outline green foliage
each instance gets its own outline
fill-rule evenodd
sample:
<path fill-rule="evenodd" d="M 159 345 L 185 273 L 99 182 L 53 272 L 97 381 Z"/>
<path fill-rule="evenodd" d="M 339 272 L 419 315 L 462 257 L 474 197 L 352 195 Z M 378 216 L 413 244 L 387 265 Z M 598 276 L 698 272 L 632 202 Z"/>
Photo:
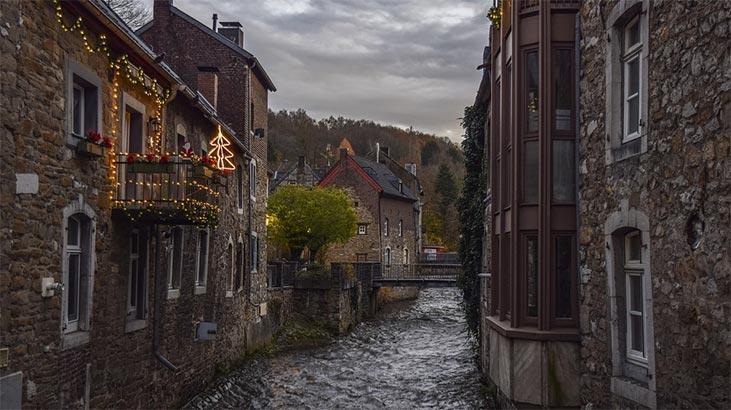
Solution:
<path fill-rule="evenodd" d="M 447 165 L 441 164 L 438 171 L 435 184 L 436 192 L 435 191 L 436 201 L 436 216 L 440 221 L 441 230 L 438 231 L 442 239 L 442 244 L 446 246 L 450 249 L 456 249 L 458 232 L 457 227 L 456 213 L 454 205 L 458 195 L 458 187 L 454 175 Z"/>
<path fill-rule="evenodd" d="M 300 255 L 305 248 L 309 249 L 311 258 L 317 257 L 321 258 L 330 244 L 347 242 L 355 233 L 356 227 L 356 216 L 355 211 L 344 190 L 337 188 L 310 188 L 293 185 L 279 187 L 269 199 L 267 213 L 269 221 L 268 232 L 268 238 L 276 244 L 289 248 L 293 255 Z"/>
<path fill-rule="evenodd" d="M 460 256 L 463 267 L 463 275 L 459 278 L 458 283 L 463 292 L 467 319 L 470 330 L 476 334 L 479 327 L 480 284 L 478 275 L 481 269 L 482 261 L 484 222 L 484 212 L 486 193 L 486 169 L 484 155 L 484 150 L 486 115 L 486 107 L 483 103 L 472 106 L 466 107 L 462 124 L 465 131 L 465 138 L 462 143 L 465 160 L 466 170 L 462 192 L 458 205 L 460 224 Z"/>

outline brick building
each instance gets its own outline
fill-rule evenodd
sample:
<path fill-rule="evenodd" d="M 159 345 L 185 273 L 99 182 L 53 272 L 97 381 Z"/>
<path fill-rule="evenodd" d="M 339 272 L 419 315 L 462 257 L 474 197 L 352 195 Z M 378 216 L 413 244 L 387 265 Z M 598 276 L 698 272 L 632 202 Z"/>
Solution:
<path fill-rule="evenodd" d="M 337 186 L 346 190 L 355 207 L 358 220 L 356 235 L 344 244 L 332 246 L 328 251 L 327 260 L 333 262 L 382 262 L 385 266 L 396 265 L 406 265 L 413 262 L 416 254 L 416 232 L 418 220 L 416 206 L 418 200 L 405 183 L 400 179 L 385 165 L 362 157 L 349 155 L 347 149 L 341 149 L 339 161 L 324 175 L 319 186 Z"/>
<path fill-rule="evenodd" d="M 636 0 L 602 1 L 501 2 L 502 12 L 494 13 L 490 39 L 489 139 L 486 145 L 491 179 L 491 205 L 485 228 L 490 250 L 487 261 L 490 271 L 482 280 L 481 360 L 483 369 L 505 400 L 546 406 L 568 406 L 673 408 L 678 407 L 728 408 L 731 359 L 728 347 L 731 214 L 727 203 L 731 192 L 730 89 L 728 37 L 731 7 L 725 2 L 679 2 Z"/>
<path fill-rule="evenodd" d="M 267 338 L 279 319 L 267 311 L 265 246 L 258 244 L 265 231 L 251 221 L 263 217 L 267 180 L 249 175 L 255 155 L 236 131 L 218 116 L 216 94 L 194 92 L 101 1 L 92 1 L 33 3 L 12 0 L 0 3 L 3 93 L 0 164 L 2 180 L 16 182 L 0 185 L 0 313 L 0 385 L 3 390 L 1 407 L 167 407 L 181 405 L 212 379 L 216 366 L 238 357 Z M 209 326 L 217 327 L 214 340 L 209 340 Z"/>

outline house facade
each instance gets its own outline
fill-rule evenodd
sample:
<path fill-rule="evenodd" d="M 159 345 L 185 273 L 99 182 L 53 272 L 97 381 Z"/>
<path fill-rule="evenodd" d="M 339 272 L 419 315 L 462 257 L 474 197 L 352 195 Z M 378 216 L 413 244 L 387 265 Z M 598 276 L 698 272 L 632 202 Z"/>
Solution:
<path fill-rule="evenodd" d="M 0 249 L 0 381 L 3 407 L 166 407 L 182 405 L 211 380 L 218 365 L 237 358 L 270 336 L 274 318 L 267 311 L 265 250 L 249 218 L 266 196 L 266 183 L 251 175 L 255 154 L 213 107 L 217 102 L 192 89 L 153 53 L 102 1 L 32 3 L 9 1 L 1 3 L 3 64 L 2 116 L 0 170 L 3 181 L 0 198 L 2 245 Z"/>
<path fill-rule="evenodd" d="M 273 193 L 279 186 L 286 185 L 298 185 L 308 187 L 315 187 L 319 181 L 321 176 L 317 169 L 307 162 L 305 156 L 299 156 L 296 164 L 290 165 L 288 160 L 284 160 L 279 168 L 274 173 L 269 184 L 269 194 Z"/>
<path fill-rule="evenodd" d="M 623 0 L 606 2 L 592 1 L 500 2 L 491 13 L 487 152 L 490 171 L 490 198 L 485 229 L 490 248 L 485 262 L 490 271 L 482 278 L 481 352 L 483 369 L 506 401 L 546 406 L 643 407 L 728 407 L 731 360 L 727 346 L 729 294 L 731 220 L 725 199 L 731 192 L 729 134 L 730 103 L 727 44 L 729 5 L 715 2 L 662 2 Z"/>
<path fill-rule="evenodd" d="M 358 220 L 356 233 L 347 243 L 333 245 L 328 251 L 326 259 L 331 262 L 380 262 L 387 267 L 394 265 L 408 265 L 413 262 L 417 252 L 416 243 L 417 215 L 415 207 L 417 198 L 401 180 L 383 164 L 362 157 L 349 155 L 347 149 L 341 149 L 339 161 L 324 175 L 318 186 L 334 186 L 345 189 L 355 208 Z"/>

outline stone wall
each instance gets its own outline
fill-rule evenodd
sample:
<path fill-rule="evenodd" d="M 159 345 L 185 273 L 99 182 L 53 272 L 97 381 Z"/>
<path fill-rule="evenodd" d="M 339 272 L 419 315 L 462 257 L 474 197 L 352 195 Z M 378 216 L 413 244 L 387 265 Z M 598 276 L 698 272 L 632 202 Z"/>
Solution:
<path fill-rule="evenodd" d="M 607 20 L 615 6 L 631 6 L 633 2 L 587 0 L 583 3 L 581 33 L 580 194 L 581 364 L 582 368 L 581 389 L 582 401 L 598 407 L 627 404 L 610 393 L 613 373 L 611 334 L 607 249 L 610 245 L 604 229 L 612 214 L 643 215 L 649 220 L 648 228 L 654 344 L 657 407 L 728 407 L 731 352 L 728 348 L 730 319 L 731 223 L 731 56 L 728 45 L 731 3 L 706 1 L 654 1 L 645 3 L 649 23 L 647 151 L 620 161 L 606 161 L 607 128 L 605 107 L 606 95 L 606 59 L 608 47 Z M 689 245 L 689 225 L 694 219 L 702 221 L 702 240 L 695 250 Z"/>
<path fill-rule="evenodd" d="M 367 262 L 381 262 L 381 257 L 380 238 L 381 232 L 377 216 L 377 201 L 373 197 L 373 192 L 369 190 L 363 193 L 365 187 L 354 187 L 344 187 L 355 209 L 356 215 L 356 223 L 366 225 L 366 234 L 362 235 L 358 234 L 357 227 L 355 235 L 343 244 L 335 244 L 329 247 L 326 256 L 326 262 L 357 262 L 358 254 L 365 255 Z"/>

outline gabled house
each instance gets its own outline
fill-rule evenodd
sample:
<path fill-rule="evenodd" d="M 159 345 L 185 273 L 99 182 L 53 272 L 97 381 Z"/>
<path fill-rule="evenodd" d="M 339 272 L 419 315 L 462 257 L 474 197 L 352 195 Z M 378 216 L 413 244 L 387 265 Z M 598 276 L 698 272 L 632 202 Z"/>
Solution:
<path fill-rule="evenodd" d="M 346 149 L 340 149 L 340 160 L 324 175 L 318 186 L 335 186 L 345 189 L 353 203 L 358 220 L 356 233 L 347 243 L 333 246 L 328 252 L 327 259 L 332 262 L 380 262 L 387 266 L 396 265 L 407 265 L 415 261 L 414 257 L 416 253 L 418 220 L 414 205 L 418 200 L 416 196 L 404 182 L 385 165 L 359 156 L 351 156 Z"/>
<path fill-rule="evenodd" d="M 312 187 L 316 186 L 322 176 L 318 169 L 311 166 L 306 160 L 304 156 L 299 156 L 298 161 L 295 165 L 290 165 L 286 158 L 275 172 L 269 184 L 269 194 L 273 193 L 279 186 L 286 185 L 298 185 L 308 187 Z"/>

